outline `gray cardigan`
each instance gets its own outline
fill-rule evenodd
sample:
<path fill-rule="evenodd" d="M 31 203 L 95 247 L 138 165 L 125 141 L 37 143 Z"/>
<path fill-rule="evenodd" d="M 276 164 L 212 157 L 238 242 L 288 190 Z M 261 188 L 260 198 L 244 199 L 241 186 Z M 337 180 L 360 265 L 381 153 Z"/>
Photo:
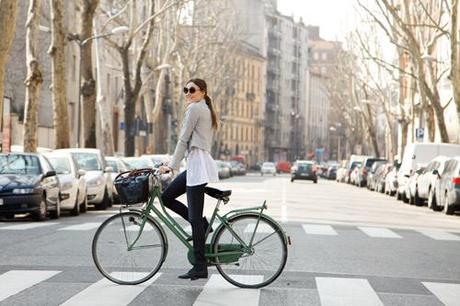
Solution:
<path fill-rule="evenodd" d="M 193 146 L 204 150 L 210 152 L 212 143 L 212 125 L 211 112 L 204 99 L 200 101 L 195 103 L 191 103 L 187 108 L 183 121 L 181 130 L 172 160 L 169 165 L 172 169 L 177 170 L 179 169 L 180 163 L 184 156 L 186 150 L 190 150 Z"/>

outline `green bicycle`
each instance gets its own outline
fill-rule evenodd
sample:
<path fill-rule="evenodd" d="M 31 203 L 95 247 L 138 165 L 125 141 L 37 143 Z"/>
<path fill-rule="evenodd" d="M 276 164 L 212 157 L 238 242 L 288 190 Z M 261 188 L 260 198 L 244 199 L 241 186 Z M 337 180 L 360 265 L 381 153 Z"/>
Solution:
<path fill-rule="evenodd" d="M 120 212 L 110 217 L 100 225 L 95 234 L 92 244 L 92 254 L 95 265 L 104 277 L 115 283 L 125 285 L 135 285 L 147 281 L 158 272 L 166 258 L 168 251 L 168 239 L 160 221 L 188 248 L 188 261 L 194 263 L 193 247 L 190 241 L 190 235 L 167 212 L 161 200 L 161 180 L 157 169 L 142 169 L 120 174 L 114 182 L 130 182 L 132 186 L 136 178 L 142 177 L 136 187 L 143 191 L 144 195 L 142 199 L 137 198 L 125 201 L 133 203 L 141 200 L 147 203 L 142 207 L 135 208 L 127 206 L 127 210 L 120 206 Z M 221 203 L 228 204 L 231 191 L 222 191 L 214 188 L 206 187 L 205 193 L 218 200 L 205 234 L 207 242 L 215 220 L 221 221 L 205 247 L 205 255 L 209 266 L 215 266 L 224 279 L 236 286 L 243 288 L 261 288 L 273 282 L 282 272 L 286 263 L 290 238 L 276 221 L 262 212 L 267 208 L 265 201 L 262 206 L 233 210 L 223 215 L 218 214 Z M 116 184 L 121 200 L 124 191 L 128 197 L 133 195 L 133 190 L 120 190 Z M 161 210 L 154 205 L 155 198 L 159 199 Z"/>

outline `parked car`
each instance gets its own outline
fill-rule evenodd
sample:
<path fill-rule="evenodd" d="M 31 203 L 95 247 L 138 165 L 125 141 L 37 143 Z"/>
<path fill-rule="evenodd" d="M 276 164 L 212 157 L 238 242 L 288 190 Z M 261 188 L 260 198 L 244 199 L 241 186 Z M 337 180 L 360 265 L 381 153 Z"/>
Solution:
<path fill-rule="evenodd" d="M 424 171 L 426 167 L 426 164 L 420 164 L 417 166 L 417 170 L 413 171 L 412 172 L 406 185 L 405 194 L 405 196 L 403 200 L 405 203 L 415 204 L 415 197 L 417 189 L 417 187 L 420 176 Z"/>
<path fill-rule="evenodd" d="M 352 161 L 350 160 L 348 165 L 347 166 L 345 176 L 345 182 L 350 184 L 354 184 L 355 183 L 351 180 L 356 176 L 356 172 L 352 177 L 352 175 L 356 167 L 358 167 L 363 163 L 360 161 Z"/>
<path fill-rule="evenodd" d="M 233 173 L 232 169 L 232 165 L 230 161 L 222 161 L 229 170 L 230 176 L 231 177 L 232 177 L 237 173 Z"/>
<path fill-rule="evenodd" d="M 374 163 L 369 170 L 367 177 L 367 182 L 366 186 L 369 190 L 373 190 L 372 191 L 376 189 L 377 181 L 378 178 L 380 174 L 384 167 L 384 165 L 388 163 L 385 161 L 380 161 Z"/>
<path fill-rule="evenodd" d="M 439 173 L 443 173 L 445 162 L 449 159 L 444 156 L 437 156 L 428 163 L 426 167 L 424 172 L 420 175 L 418 179 L 414 197 L 414 203 L 417 205 L 422 205 L 430 196 L 434 198 L 434 188 L 438 179 L 438 175 L 435 174 L 435 170 Z M 430 205 L 434 204 L 436 200 L 432 198 L 430 201 Z"/>
<path fill-rule="evenodd" d="M 230 169 L 227 165 L 227 164 L 222 161 L 218 160 L 215 161 L 217 166 L 219 179 L 229 178 L 230 176 Z"/>
<path fill-rule="evenodd" d="M 337 176 L 337 165 L 333 165 L 329 167 L 326 174 L 326 178 L 330 180 L 335 180 Z"/>
<path fill-rule="evenodd" d="M 96 209 L 103 210 L 112 205 L 113 201 L 113 185 L 111 175 L 113 169 L 107 166 L 105 159 L 102 153 L 99 149 L 83 148 L 72 148 L 68 149 L 59 149 L 54 152 L 70 153 L 78 168 L 86 171 L 84 178 L 86 182 L 87 190 L 87 198 L 88 204 L 94 205 Z"/>
<path fill-rule="evenodd" d="M 55 171 L 59 179 L 61 200 L 60 205 L 62 210 L 70 211 L 72 215 L 76 216 L 80 214 L 80 212 L 86 212 L 88 207 L 86 182 L 84 178 L 86 171 L 82 169 L 78 169 L 77 165 L 70 155 L 70 154 L 50 152 L 52 153 L 43 153 L 48 159 Z"/>
<path fill-rule="evenodd" d="M 314 182 L 316 185 L 318 178 L 316 173 L 315 164 L 313 161 L 299 160 L 294 163 L 294 164 L 291 169 L 291 182 L 294 182 L 294 180 L 310 180 Z"/>
<path fill-rule="evenodd" d="M 160 164 L 165 165 L 169 163 L 172 157 L 168 154 L 144 154 L 140 156 L 143 158 L 147 158 L 151 160 L 153 164 L 154 165 L 156 166 Z"/>
<path fill-rule="evenodd" d="M 113 190 L 112 189 L 113 195 L 113 202 L 116 203 L 120 203 L 120 201 L 117 190 L 116 189 L 114 184 L 113 186 L 113 183 L 116 177 L 121 173 L 129 170 L 127 166 L 121 159 L 122 158 L 111 156 L 106 156 L 105 158 L 107 165 L 107 166 L 111 167 L 113 171 L 111 173 L 112 186 Z"/>
<path fill-rule="evenodd" d="M 458 156 L 448 160 L 445 165 L 444 171 L 440 174 L 440 178 L 438 183 L 437 202 L 437 206 L 440 210 L 442 209 L 445 213 L 449 215 L 460 209 L 460 156 Z"/>
<path fill-rule="evenodd" d="M 416 164 L 427 163 L 437 156 L 445 155 L 446 156 L 455 156 L 460 155 L 460 145 L 441 143 L 412 143 L 407 145 L 406 145 L 400 168 L 398 174 L 398 185 L 397 196 L 398 200 L 404 200 L 405 194 L 405 190 L 408 179 L 412 171 L 416 170 Z"/>
<path fill-rule="evenodd" d="M 374 191 L 382 193 L 386 193 L 386 178 L 387 176 L 394 166 L 393 167 L 393 163 L 388 162 L 384 164 L 379 166 L 373 176 L 374 186 Z"/>
<path fill-rule="evenodd" d="M 394 164 L 389 171 L 385 178 L 385 193 L 391 196 L 395 195 L 397 191 L 398 187 L 398 178 L 399 164 Z"/>
<path fill-rule="evenodd" d="M 123 163 L 125 163 L 129 170 L 132 170 L 146 168 L 152 168 L 155 166 L 151 159 L 146 157 L 123 157 L 122 159 Z"/>
<path fill-rule="evenodd" d="M 276 164 L 276 169 L 278 174 L 283 173 L 290 173 L 291 165 L 291 163 L 286 161 L 278 161 Z"/>
<path fill-rule="evenodd" d="M 362 162 L 353 162 L 352 166 L 350 170 L 349 179 L 349 183 L 353 185 L 357 185 L 357 181 L 359 172 L 359 170 L 362 166 Z"/>
<path fill-rule="evenodd" d="M 356 178 L 356 182 L 355 182 L 357 186 L 362 187 L 367 186 L 367 180 L 368 174 L 372 166 L 375 162 L 387 162 L 387 160 L 385 159 L 378 158 L 372 157 L 368 157 L 366 158 L 365 158 L 362 164 L 357 170 Z"/>
<path fill-rule="evenodd" d="M 275 164 L 276 163 L 270 162 L 265 162 L 262 164 L 261 171 L 261 176 L 263 176 L 265 174 L 270 174 L 274 176 L 276 175 L 277 170 Z"/>
<path fill-rule="evenodd" d="M 60 199 L 59 180 L 54 169 L 46 158 L 42 155 L 38 153 L 10 153 L 6 154 L 0 154 L 0 215 L 10 218 L 14 218 L 15 214 L 30 213 L 34 220 L 41 221 L 45 220 L 48 214 L 55 219 L 59 218 L 60 214 Z"/>

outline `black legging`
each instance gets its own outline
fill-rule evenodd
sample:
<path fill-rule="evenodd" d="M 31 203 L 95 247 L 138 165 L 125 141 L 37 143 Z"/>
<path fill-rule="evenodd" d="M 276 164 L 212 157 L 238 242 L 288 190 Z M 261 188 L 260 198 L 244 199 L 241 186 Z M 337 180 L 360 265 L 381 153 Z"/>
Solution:
<path fill-rule="evenodd" d="M 205 233 L 203 221 L 204 189 L 207 183 L 195 186 L 186 186 L 186 170 L 176 177 L 164 191 L 162 195 L 163 204 L 170 209 L 181 216 L 191 224 L 195 259 L 195 265 L 201 268 L 206 266 L 205 253 Z M 176 199 L 176 198 L 185 193 L 187 193 L 187 201 L 188 207 Z"/>

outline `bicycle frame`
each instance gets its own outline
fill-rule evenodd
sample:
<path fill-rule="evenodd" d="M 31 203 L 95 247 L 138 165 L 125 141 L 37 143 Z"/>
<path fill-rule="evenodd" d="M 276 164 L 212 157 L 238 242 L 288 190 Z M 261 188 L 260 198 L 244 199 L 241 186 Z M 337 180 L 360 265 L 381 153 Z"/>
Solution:
<path fill-rule="evenodd" d="M 225 226 L 235 239 L 241 244 L 243 251 L 226 251 L 215 253 L 205 253 L 205 256 L 210 260 L 220 255 L 241 255 L 245 252 L 249 252 L 253 246 L 253 240 L 259 224 L 263 211 L 267 208 L 265 200 L 261 206 L 232 210 L 222 216 L 218 212 L 222 199 L 218 199 L 216 206 L 210 220 L 209 225 L 205 233 L 205 241 L 206 241 L 210 233 L 212 226 L 216 219 L 219 219 L 221 223 L 220 227 Z M 141 236 L 146 222 L 152 211 L 189 250 L 190 253 L 193 249 L 192 244 L 187 240 L 190 236 L 174 219 L 166 210 L 161 198 L 161 187 L 156 185 L 155 185 L 151 193 L 145 209 L 141 210 L 132 208 L 128 210 L 140 211 L 142 215 L 142 222 L 140 225 L 140 229 L 136 237 L 130 245 L 127 240 L 128 250 L 135 250 L 135 245 Z M 260 217 L 258 218 L 251 238 L 249 244 L 244 242 L 228 223 L 229 218 L 237 214 L 247 213 L 248 212 L 253 212 Z M 154 205 L 155 198 L 159 199 L 161 210 Z M 218 232 L 216 229 L 215 234 Z M 214 242 L 214 236 L 212 240 Z"/>

